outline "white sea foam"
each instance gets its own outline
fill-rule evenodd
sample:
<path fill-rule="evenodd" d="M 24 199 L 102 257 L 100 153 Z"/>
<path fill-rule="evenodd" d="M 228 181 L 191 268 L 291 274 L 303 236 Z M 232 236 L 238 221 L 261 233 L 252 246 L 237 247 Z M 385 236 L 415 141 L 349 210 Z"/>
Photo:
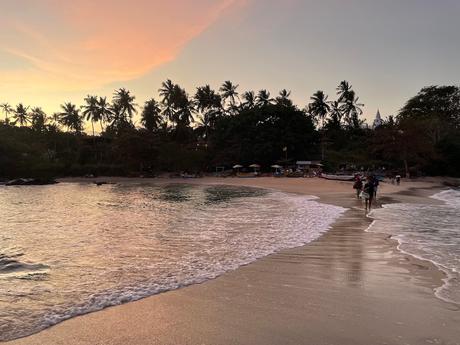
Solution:
<path fill-rule="evenodd" d="M 22 266 L 30 268 L 25 277 L 23 272 L 8 276 L 0 274 L 0 289 L 10 292 L 3 297 L 0 312 L 0 341 L 27 335 L 72 317 L 188 285 L 203 282 L 277 251 L 302 245 L 319 238 L 346 209 L 319 203 L 316 198 L 256 189 L 218 186 L 207 187 L 177 186 L 107 186 L 99 187 L 71 184 L 63 184 L 51 187 L 0 189 L 0 217 L 6 221 L 0 224 L 0 253 L 6 259 L 19 253 Z M 47 268 L 45 276 L 31 269 L 44 264 Z"/>
<path fill-rule="evenodd" d="M 398 250 L 422 260 L 430 261 L 446 274 L 443 285 L 435 290 L 435 295 L 439 298 L 452 303 L 460 304 L 460 191 L 450 189 L 433 195 L 432 198 L 444 201 L 444 204 L 437 205 L 427 204 L 417 204 L 399 203 L 383 205 L 383 208 L 374 210 L 371 214 L 374 221 L 367 231 L 373 231 L 387 233 L 398 241 Z"/>

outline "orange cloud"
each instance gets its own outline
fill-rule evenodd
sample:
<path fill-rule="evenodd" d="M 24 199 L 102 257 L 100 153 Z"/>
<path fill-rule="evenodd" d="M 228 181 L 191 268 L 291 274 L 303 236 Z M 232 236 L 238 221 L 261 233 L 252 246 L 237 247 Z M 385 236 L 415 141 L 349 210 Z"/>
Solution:
<path fill-rule="evenodd" d="M 184 45 L 203 31 L 229 7 L 239 0 L 178 0 L 174 1 L 152 0 L 75 0 L 71 1 L 53 0 L 16 0 L 15 5 L 10 4 L 0 17 L 0 50 L 9 56 L 10 61 L 17 59 L 23 62 L 25 66 L 9 69 L 0 65 L 0 76 L 5 87 L 23 87 L 30 89 L 71 91 L 97 88 L 111 82 L 131 79 L 140 76 L 154 68 L 173 59 Z"/>

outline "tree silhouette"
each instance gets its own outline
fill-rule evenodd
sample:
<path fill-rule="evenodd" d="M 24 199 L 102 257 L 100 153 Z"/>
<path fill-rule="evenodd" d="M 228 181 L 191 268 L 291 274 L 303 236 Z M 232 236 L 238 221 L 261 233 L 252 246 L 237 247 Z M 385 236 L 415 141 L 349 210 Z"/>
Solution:
<path fill-rule="evenodd" d="M 342 120 L 343 114 L 340 108 L 341 104 L 337 101 L 330 101 L 329 103 L 330 109 L 329 114 L 330 112 L 330 118 L 331 116 L 330 123 L 331 127 L 334 128 L 340 129 Z"/>
<path fill-rule="evenodd" d="M 32 108 L 30 113 L 31 125 L 32 129 L 33 129 L 39 132 L 43 131 L 45 128 L 46 123 L 47 119 L 46 113 L 39 107 L 34 107 L 36 108 Z"/>
<path fill-rule="evenodd" d="M 2 110 L 5 116 L 5 123 L 8 124 L 9 124 L 9 114 L 13 113 L 14 111 L 10 104 L 5 102 L 6 103 L 0 104 L 0 108 L 2 108 Z"/>
<path fill-rule="evenodd" d="M 190 99 L 188 95 L 184 89 L 180 89 L 175 92 L 177 92 L 176 96 L 177 98 L 175 102 L 177 110 L 176 116 L 178 124 L 185 126 L 189 126 L 194 121 L 193 112 L 195 111 L 194 107 L 194 103 L 192 99 Z"/>
<path fill-rule="evenodd" d="M 101 120 L 101 114 L 99 110 L 98 103 L 98 99 L 96 96 L 92 96 L 88 95 L 84 100 L 86 104 L 82 106 L 83 111 L 82 113 L 84 117 L 86 120 L 91 122 L 93 136 L 95 136 L 94 126 L 94 122 L 97 122 Z"/>
<path fill-rule="evenodd" d="M 204 136 L 207 140 L 209 132 L 209 128 L 214 128 L 215 121 L 221 116 L 222 101 L 221 96 L 211 89 L 209 85 L 204 85 L 206 86 L 198 87 L 194 97 L 197 110 L 201 113 L 199 124 L 203 128 Z"/>
<path fill-rule="evenodd" d="M 16 107 L 13 114 L 13 118 L 15 119 L 14 124 L 15 126 L 18 122 L 20 126 L 24 126 L 28 124 L 30 120 L 28 112 L 29 106 L 25 107 L 22 103 L 19 103 Z"/>
<path fill-rule="evenodd" d="M 352 90 L 352 85 L 348 84 L 350 83 L 345 80 L 341 82 L 336 89 L 337 91 L 337 95 L 339 96 L 338 101 L 339 103 L 344 102 L 350 98 L 350 93 Z"/>
<path fill-rule="evenodd" d="M 167 120 L 172 121 L 170 122 L 175 122 L 174 113 L 174 102 L 175 94 L 177 91 L 176 83 L 175 85 L 169 78 L 164 82 L 162 82 L 162 87 L 158 90 L 161 97 L 162 97 L 161 102 L 164 107 L 163 114 Z"/>
<path fill-rule="evenodd" d="M 273 100 L 274 99 L 270 98 L 270 92 L 265 89 L 263 89 L 259 91 L 256 98 L 256 105 L 260 107 L 264 107 L 269 105 L 272 104 Z"/>
<path fill-rule="evenodd" d="M 129 90 L 127 90 L 124 88 L 120 88 L 114 92 L 113 102 L 116 106 L 122 121 L 127 123 L 131 123 L 133 115 L 137 112 L 136 108 L 137 104 L 135 102 L 135 96 L 132 96 Z"/>
<path fill-rule="evenodd" d="M 99 120 L 101 128 L 101 133 L 105 131 L 104 130 L 103 123 L 110 123 L 112 120 L 113 112 L 112 112 L 110 103 L 108 102 L 106 97 L 99 97 L 99 99 L 96 105 L 99 118 Z"/>
<path fill-rule="evenodd" d="M 291 92 L 286 90 L 287 89 L 283 89 L 279 92 L 279 96 L 277 97 L 276 98 L 276 103 L 283 106 L 289 107 L 293 106 L 293 102 L 289 99 Z"/>
<path fill-rule="evenodd" d="M 359 116 L 363 114 L 362 108 L 365 104 L 359 103 L 359 97 L 356 97 L 355 92 L 352 90 L 347 93 L 347 98 L 343 99 L 340 109 L 344 116 L 346 122 L 350 127 L 355 128 L 360 128 L 362 121 L 359 120 Z"/>
<path fill-rule="evenodd" d="M 62 104 L 61 107 L 62 111 L 59 115 L 59 123 L 68 128 L 69 131 L 73 131 L 76 133 L 80 133 L 83 129 L 83 120 L 76 105 L 69 102 Z"/>
<path fill-rule="evenodd" d="M 324 92 L 320 90 L 319 89 L 316 93 L 315 92 L 311 98 L 309 98 L 313 101 L 308 105 L 309 112 L 312 113 L 310 114 L 321 121 L 321 126 L 323 129 L 324 125 L 324 121 L 330 109 L 328 102 L 327 103 L 328 96 L 324 94 Z"/>
<path fill-rule="evenodd" d="M 219 90 L 221 92 L 221 96 L 224 103 L 225 105 L 225 102 L 229 101 L 229 105 L 227 109 L 226 109 L 228 113 L 233 113 L 236 111 L 237 107 L 236 100 L 240 101 L 239 99 L 238 92 L 236 91 L 239 85 L 237 83 L 236 85 L 232 83 L 233 82 L 226 80 L 222 85 Z"/>
<path fill-rule="evenodd" d="M 158 129 L 162 125 L 163 119 L 161 115 L 161 109 L 159 103 L 153 98 L 149 99 L 151 100 L 146 101 L 141 114 L 141 123 L 148 131 L 152 132 Z"/>
<path fill-rule="evenodd" d="M 251 109 L 255 107 L 256 106 L 256 102 L 257 100 L 254 91 L 245 91 L 242 96 L 244 100 L 244 101 L 242 104 L 242 108 L 245 109 Z"/>

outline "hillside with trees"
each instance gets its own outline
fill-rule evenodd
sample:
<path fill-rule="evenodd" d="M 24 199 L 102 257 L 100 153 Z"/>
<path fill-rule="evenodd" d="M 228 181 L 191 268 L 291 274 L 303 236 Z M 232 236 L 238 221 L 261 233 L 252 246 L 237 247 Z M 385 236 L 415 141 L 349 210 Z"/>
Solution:
<path fill-rule="evenodd" d="M 130 91 L 123 88 L 114 91 L 111 101 L 106 97 L 88 95 L 81 106 L 68 102 L 62 104 L 60 112 L 48 115 L 39 107 L 30 107 L 21 103 L 13 106 L 5 102 L 0 104 L 0 111 L 3 115 L 0 125 L 0 178 L 95 175 L 150 176 L 163 172 L 212 172 L 217 165 L 229 167 L 237 163 L 245 165 L 257 163 L 267 170 L 272 163 L 288 164 L 297 160 L 322 160 L 326 170 L 333 171 L 342 166 L 357 167 L 371 170 L 383 167 L 388 171 L 408 172 L 413 176 L 426 174 L 460 176 L 460 89 L 456 86 L 427 86 L 404 104 L 398 114 L 388 117 L 376 129 L 369 126 L 362 120 L 363 106 L 351 84 L 344 80 L 338 85 L 336 95 L 330 98 L 321 89 L 306 99 L 306 106 L 299 107 L 292 102 L 289 91 L 284 89 L 273 97 L 268 90 L 241 91 L 238 85 L 226 80 L 218 90 L 214 90 L 208 85 L 200 86 L 191 94 L 174 82 L 166 80 L 159 89 L 157 98 L 148 99 L 142 104 L 136 104 L 136 98 Z"/>

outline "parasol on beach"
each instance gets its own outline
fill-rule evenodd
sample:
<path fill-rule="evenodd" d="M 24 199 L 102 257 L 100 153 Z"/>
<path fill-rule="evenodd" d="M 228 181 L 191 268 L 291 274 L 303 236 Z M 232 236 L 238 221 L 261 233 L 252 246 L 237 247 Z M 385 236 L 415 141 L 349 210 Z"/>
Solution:
<path fill-rule="evenodd" d="M 243 166 L 239 164 L 237 164 L 233 166 L 233 170 L 234 169 L 238 170 L 236 171 L 239 172 L 239 169 L 242 168 L 243 168 Z"/>
<path fill-rule="evenodd" d="M 271 165 L 271 168 L 275 169 L 274 176 L 280 176 L 281 174 L 281 172 L 282 166 L 277 164 L 273 164 L 275 165 Z"/>
<path fill-rule="evenodd" d="M 258 164 L 251 164 L 249 167 L 254 169 L 254 172 L 257 173 L 257 171 L 261 166 Z"/>

